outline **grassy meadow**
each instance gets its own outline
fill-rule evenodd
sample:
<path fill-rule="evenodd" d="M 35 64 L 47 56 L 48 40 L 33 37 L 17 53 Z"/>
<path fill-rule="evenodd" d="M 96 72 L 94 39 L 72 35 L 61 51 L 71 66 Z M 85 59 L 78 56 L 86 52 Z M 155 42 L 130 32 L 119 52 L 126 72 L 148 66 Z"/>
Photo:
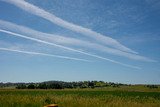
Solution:
<path fill-rule="evenodd" d="M 125 86 L 121 87 L 115 87 L 117 88 L 109 87 L 105 88 L 85 89 L 68 89 L 54 90 L 46 89 L 48 90 L 42 89 L 0 89 L 0 107 L 43 107 L 43 106 L 48 104 L 55 103 L 59 105 L 59 107 L 160 107 L 160 89 L 150 89 L 146 87 L 142 86 Z"/>

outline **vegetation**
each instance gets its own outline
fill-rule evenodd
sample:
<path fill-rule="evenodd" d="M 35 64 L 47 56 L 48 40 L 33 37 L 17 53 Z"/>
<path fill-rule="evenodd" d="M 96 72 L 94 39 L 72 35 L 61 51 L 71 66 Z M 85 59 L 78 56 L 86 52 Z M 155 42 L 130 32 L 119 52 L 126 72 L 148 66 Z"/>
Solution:
<path fill-rule="evenodd" d="M 47 82 L 33 83 L 0 83 L 0 88 L 11 88 L 9 87 L 13 88 L 13 87 L 17 89 L 67 89 L 65 88 L 69 89 L 82 88 L 98 88 L 113 87 L 131 86 L 135 86 L 134 85 L 128 84 L 115 83 L 111 82 L 97 81 L 87 81 L 71 82 L 55 81 L 45 81 Z M 160 87 L 159 85 L 139 85 L 142 86 L 152 89 L 155 89 Z"/>
<path fill-rule="evenodd" d="M 152 89 L 157 88 L 159 87 L 156 85 L 149 85 L 145 86 Z"/>
<path fill-rule="evenodd" d="M 1 89 L 0 92 L 0 107 L 42 107 L 45 105 L 52 103 L 56 103 L 61 107 L 129 107 L 159 107 L 160 105 L 160 93 L 158 92 L 139 92 L 127 91 L 123 91 L 120 89 L 116 88 L 114 91 L 113 87 L 108 90 L 108 89 L 73 89 L 53 90 L 30 90 L 26 89 L 21 90 L 13 89 Z"/>
<path fill-rule="evenodd" d="M 69 89 L 78 88 L 99 88 L 111 86 L 113 87 L 128 86 L 127 84 L 115 83 L 111 82 L 97 81 L 87 81 L 71 82 L 55 81 L 45 81 L 47 82 L 35 83 L 0 83 L 0 87 L 2 88 L 9 87 L 16 87 L 18 89 L 58 89 L 71 88 Z"/>
<path fill-rule="evenodd" d="M 48 82 L 36 83 L 16 83 L 9 85 L 6 86 L 11 87 L 15 86 L 18 89 L 9 89 L 3 86 L 7 85 L 3 83 L 1 83 L 1 87 L 0 92 L 0 107 L 42 107 L 45 105 L 55 103 L 59 105 L 61 107 L 160 107 L 160 89 L 158 85 L 130 85 L 115 83 L 109 83 L 101 81 L 93 81 L 73 82 L 49 81 Z"/>

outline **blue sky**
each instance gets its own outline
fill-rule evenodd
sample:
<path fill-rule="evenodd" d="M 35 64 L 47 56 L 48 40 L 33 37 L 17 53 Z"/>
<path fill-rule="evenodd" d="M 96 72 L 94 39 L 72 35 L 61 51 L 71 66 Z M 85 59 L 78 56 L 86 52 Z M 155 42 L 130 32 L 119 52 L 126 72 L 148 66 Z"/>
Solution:
<path fill-rule="evenodd" d="M 75 81 L 92 80 L 99 80 L 124 83 L 141 84 L 143 83 L 148 84 L 159 84 L 160 82 L 160 26 L 160 1 L 158 0 L 102 0 L 59 0 L 29 0 L 25 1 L 21 0 L 0 0 L 0 82 L 36 82 L 50 80 Z"/>

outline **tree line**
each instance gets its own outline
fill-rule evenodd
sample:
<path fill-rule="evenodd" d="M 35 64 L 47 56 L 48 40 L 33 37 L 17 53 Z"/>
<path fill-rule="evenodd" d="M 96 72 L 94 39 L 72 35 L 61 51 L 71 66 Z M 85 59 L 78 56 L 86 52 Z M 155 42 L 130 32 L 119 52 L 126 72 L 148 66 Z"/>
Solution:
<path fill-rule="evenodd" d="M 96 88 L 111 87 L 129 86 L 131 86 L 131 84 L 127 84 L 117 83 L 112 82 L 96 81 L 84 81 L 72 82 L 56 81 L 45 81 L 47 82 L 31 83 L 9 83 L 11 82 L 7 83 L 0 83 L 0 88 L 11 87 L 16 87 L 16 89 L 62 89 L 67 88 L 71 89 L 76 88 Z M 160 87 L 160 85 L 155 85 L 151 84 L 153 85 L 143 85 L 143 86 L 151 89 L 158 88 Z"/>
<path fill-rule="evenodd" d="M 24 84 L 20 84 L 15 87 L 18 89 L 62 89 L 67 88 L 71 89 L 76 88 L 97 88 L 110 86 L 114 87 L 118 87 L 123 85 L 127 85 L 126 84 L 116 83 L 109 82 L 99 81 L 87 81 L 71 82 L 55 81 L 47 81 L 49 82 L 36 83 Z"/>

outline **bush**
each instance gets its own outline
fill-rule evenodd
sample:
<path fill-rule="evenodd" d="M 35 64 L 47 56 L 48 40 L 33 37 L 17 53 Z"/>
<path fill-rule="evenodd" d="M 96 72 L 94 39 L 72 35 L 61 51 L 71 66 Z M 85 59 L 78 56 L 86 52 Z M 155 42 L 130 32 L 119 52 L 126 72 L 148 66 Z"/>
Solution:
<path fill-rule="evenodd" d="M 34 84 L 30 84 L 29 86 L 28 84 L 28 89 L 35 89 L 35 88 Z"/>
<path fill-rule="evenodd" d="M 151 89 L 158 88 L 158 86 L 154 85 L 147 85 L 147 87 Z"/>
<path fill-rule="evenodd" d="M 26 89 L 27 88 L 25 84 L 21 84 L 17 86 L 16 89 Z"/>

